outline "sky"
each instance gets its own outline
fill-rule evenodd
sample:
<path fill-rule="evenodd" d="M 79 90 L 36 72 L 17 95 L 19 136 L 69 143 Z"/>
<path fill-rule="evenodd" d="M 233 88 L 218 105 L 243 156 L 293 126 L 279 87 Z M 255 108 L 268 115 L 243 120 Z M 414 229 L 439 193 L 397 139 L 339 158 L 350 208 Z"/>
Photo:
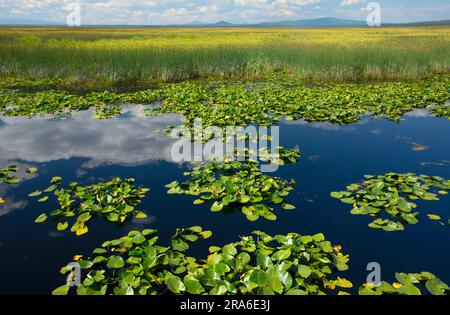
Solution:
<path fill-rule="evenodd" d="M 69 4 L 75 2 L 80 3 L 81 13 L 81 24 L 129 24 L 148 25 L 185 24 L 198 21 L 207 22 L 227 21 L 234 23 L 255 23 L 265 21 L 308 19 L 323 17 L 332 17 L 365 21 L 368 14 L 367 7 L 370 0 L 208 0 L 160 0 L 23 0 L 0 0 L 0 20 L 29 21 L 45 21 L 61 23 L 66 23 L 67 17 L 70 13 Z M 381 8 L 381 22 L 387 23 L 398 22 L 409 22 L 450 19 L 450 1 L 446 0 L 377 0 Z"/>

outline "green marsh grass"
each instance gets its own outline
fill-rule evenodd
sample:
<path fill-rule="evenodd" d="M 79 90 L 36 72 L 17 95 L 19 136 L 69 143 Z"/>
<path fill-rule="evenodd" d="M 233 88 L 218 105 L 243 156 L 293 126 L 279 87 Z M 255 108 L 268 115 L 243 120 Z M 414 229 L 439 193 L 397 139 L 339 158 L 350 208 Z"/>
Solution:
<path fill-rule="evenodd" d="M 65 79 L 71 82 L 101 81 L 110 83 L 147 81 L 167 82 L 216 79 L 233 80 L 257 80 L 266 78 L 277 72 L 287 72 L 305 81 L 350 82 L 405 80 L 417 80 L 440 74 L 448 74 L 450 62 L 450 28 L 393 28 L 297 29 L 275 28 L 73 28 L 0 28 L 0 76 L 34 79 L 43 78 Z"/>

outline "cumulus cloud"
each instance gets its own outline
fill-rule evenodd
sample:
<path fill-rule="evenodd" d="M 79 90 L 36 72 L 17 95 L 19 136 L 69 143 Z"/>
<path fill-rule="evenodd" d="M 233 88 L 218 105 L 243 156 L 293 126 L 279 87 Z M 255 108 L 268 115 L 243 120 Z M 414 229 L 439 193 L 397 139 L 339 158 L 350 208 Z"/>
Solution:
<path fill-rule="evenodd" d="M 82 8 L 82 24 L 167 24 L 186 23 L 197 21 L 214 22 L 220 20 L 228 20 L 234 22 L 255 22 L 282 16 L 300 16 L 303 7 L 324 2 L 325 0 L 205 0 L 168 0 L 164 1 L 146 0 L 83 0 L 79 2 Z M 14 15 L 35 20 L 44 20 L 64 23 L 67 13 L 67 5 L 72 2 L 78 2 L 75 0 L 0 0 L 1 4 L 8 9 L 0 11 L 0 18 L 6 18 Z"/>
<path fill-rule="evenodd" d="M 342 0 L 340 4 L 342 6 L 348 6 L 362 3 L 366 2 L 366 0 Z"/>

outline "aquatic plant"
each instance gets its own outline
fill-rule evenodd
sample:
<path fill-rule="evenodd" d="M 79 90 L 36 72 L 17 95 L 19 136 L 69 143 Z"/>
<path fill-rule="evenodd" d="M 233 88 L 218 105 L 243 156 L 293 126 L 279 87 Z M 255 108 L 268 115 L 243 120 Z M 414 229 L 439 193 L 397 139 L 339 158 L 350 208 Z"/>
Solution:
<path fill-rule="evenodd" d="M 118 105 L 114 105 L 112 106 L 106 106 L 96 107 L 94 111 L 94 117 L 97 119 L 109 119 L 113 118 L 122 114 L 122 106 Z"/>
<path fill-rule="evenodd" d="M 78 295 L 111 294 L 122 295 L 129 294 L 144 295 L 167 294 L 205 294 L 214 295 L 247 294 L 312 294 L 317 295 L 332 292 L 338 288 L 352 288 L 351 282 L 337 276 L 338 272 L 347 270 L 348 256 L 341 253 L 341 246 L 333 247 L 323 234 L 309 235 L 304 236 L 294 233 L 273 237 L 263 232 L 254 232 L 252 236 L 243 237 L 237 242 L 228 244 L 222 247 L 212 246 L 208 257 L 200 260 L 186 255 L 191 243 L 210 237 L 212 233 L 197 226 L 185 229 L 178 229 L 167 247 L 159 244 L 156 230 L 133 231 L 124 237 L 103 243 L 101 248 L 94 249 L 92 257 L 84 259 L 82 255 L 77 255 L 78 262 L 85 275 L 76 291 Z M 70 287 L 66 284 L 54 290 L 52 294 L 68 294 Z M 62 267 L 61 273 L 72 278 L 70 267 Z"/>
<path fill-rule="evenodd" d="M 31 117 L 36 116 L 57 117 L 63 115 L 70 115 L 75 112 L 94 108 L 97 113 L 97 118 L 101 118 L 106 117 L 110 118 L 120 114 L 119 107 L 115 106 L 111 107 L 110 104 L 116 104 L 121 102 L 121 98 L 126 99 L 126 97 L 116 94 L 107 92 L 99 93 L 95 92 L 84 95 L 73 95 L 65 91 L 59 90 L 50 90 L 34 92 L 25 92 L 15 89 L 2 88 L 0 95 L 0 113 L 6 116 L 27 116 Z"/>
<path fill-rule="evenodd" d="M 5 182 L 9 184 L 16 184 L 21 180 L 17 177 L 13 174 L 16 173 L 18 169 L 18 167 L 14 165 L 10 165 L 5 168 L 1 169 L 0 170 L 0 184 L 2 184 Z M 4 198 L 0 197 L 0 205 L 4 203 L 6 203 L 5 202 Z"/>
<path fill-rule="evenodd" d="M 0 169 L 0 184 L 2 184 L 5 182 L 8 184 L 16 184 L 20 182 L 20 180 L 17 176 L 13 175 L 20 169 L 16 166 L 14 165 L 10 165 L 2 169 Z"/>
<path fill-rule="evenodd" d="M 134 184 L 134 178 L 123 180 L 119 178 L 115 178 L 105 183 L 99 183 L 87 186 L 81 186 L 75 182 L 71 183 L 69 188 L 61 188 L 61 177 L 54 177 L 51 181 L 51 186 L 42 191 L 38 190 L 28 195 L 31 197 L 37 197 L 39 202 L 46 202 L 49 198 L 49 194 L 52 193 L 59 203 L 59 209 L 52 211 L 49 215 L 53 217 L 59 231 L 63 231 L 69 228 L 69 224 L 68 220 L 74 220 L 69 230 L 79 236 L 86 234 L 89 230 L 88 225 L 90 221 L 99 218 L 103 218 L 110 222 L 121 224 L 131 217 L 139 219 L 147 218 L 147 214 L 137 209 L 136 208 L 149 190 L 148 188 L 137 188 Z M 42 213 L 34 222 L 41 223 L 46 221 L 48 217 L 47 213 Z"/>
<path fill-rule="evenodd" d="M 338 124 L 346 124 L 358 122 L 363 115 L 370 115 L 375 117 L 384 116 L 392 120 L 399 120 L 403 114 L 417 108 L 424 108 L 431 104 L 443 104 L 450 99 L 449 88 L 449 81 L 447 77 L 442 77 L 431 80 L 412 83 L 386 83 L 371 85 L 348 84 L 318 85 L 307 86 L 299 84 L 269 83 L 265 82 L 257 83 L 244 82 L 240 83 L 214 83 L 186 82 L 162 86 L 164 96 L 162 106 L 147 109 L 149 115 L 165 113 L 177 113 L 185 116 L 185 123 L 188 127 L 192 127 L 196 119 L 201 119 L 203 126 L 244 126 L 255 124 L 262 126 L 267 126 L 277 122 L 281 119 L 292 120 L 302 119 L 307 121 L 328 122 Z"/>
<path fill-rule="evenodd" d="M 55 116 L 79 110 L 85 110 L 93 106 L 86 99 L 65 93 L 61 91 L 52 91 L 52 90 L 34 93 L 25 93 L 14 90 L 7 90 L 0 96 L 0 105 L 1 113 L 6 116 L 30 116 L 30 117 L 39 115 L 44 116 Z"/>
<path fill-rule="evenodd" d="M 14 175 L 19 171 L 19 167 L 15 165 L 10 165 L 2 169 L 0 169 L 0 185 L 4 183 L 10 184 L 11 185 L 20 183 L 20 178 Z M 26 173 L 29 174 L 33 174 L 37 172 L 39 170 L 35 167 L 31 167 L 26 169 Z M 4 198 L 0 197 L 0 205 L 4 203 L 6 203 L 5 202 Z"/>
<path fill-rule="evenodd" d="M 263 147 L 257 150 L 255 150 L 248 148 L 235 148 L 234 153 L 232 158 L 236 161 L 250 163 L 272 163 L 277 165 L 282 166 L 286 164 L 293 164 L 297 163 L 300 158 L 300 148 L 286 149 L 281 146 L 277 146 L 273 151 L 267 147 Z M 230 160 L 226 155 L 223 160 L 226 162 Z M 259 141 L 260 137 L 258 139 L 254 141 Z"/>
<path fill-rule="evenodd" d="M 450 219 L 444 219 L 440 216 L 435 214 L 427 214 L 428 218 L 432 221 L 438 222 L 441 226 L 445 226 L 449 227 L 450 225 Z"/>
<path fill-rule="evenodd" d="M 123 103 L 150 104 L 161 101 L 161 105 L 147 109 L 147 115 L 158 115 L 166 113 L 184 114 L 186 127 L 192 128 L 196 119 L 201 119 L 203 127 L 214 126 L 246 126 L 254 124 L 261 126 L 269 126 L 283 119 L 290 120 L 302 119 L 308 121 L 328 122 L 336 124 L 347 124 L 359 121 L 364 114 L 376 117 L 385 116 L 392 120 L 399 120 L 403 114 L 414 109 L 426 107 L 431 104 L 441 105 L 450 100 L 449 87 L 449 78 L 445 76 L 413 83 L 388 83 L 365 85 L 357 84 L 309 85 L 284 83 L 281 77 L 279 83 L 267 82 L 215 82 L 211 83 L 197 82 L 184 82 L 172 84 L 161 84 L 153 89 L 131 93 L 93 92 L 82 95 L 74 95 L 62 90 L 53 90 L 33 92 L 23 92 L 15 87 L 0 86 L 0 114 L 11 116 L 26 116 L 47 115 L 54 116 L 95 107 L 99 118 L 107 118 L 121 113 L 117 106 L 110 106 Z"/>
<path fill-rule="evenodd" d="M 447 105 L 443 106 L 432 106 L 430 109 L 430 111 L 434 116 L 439 117 L 445 117 L 449 119 L 450 119 L 450 105 Z"/>
<path fill-rule="evenodd" d="M 419 212 L 414 210 L 418 206 L 412 200 L 439 200 L 438 194 L 446 195 L 450 189 L 450 181 L 438 176 L 417 175 L 412 173 L 401 174 L 395 173 L 386 173 L 388 174 L 378 176 L 366 175 L 364 182 L 348 185 L 346 191 L 332 192 L 331 197 L 339 199 L 342 202 L 353 206 L 351 213 L 355 215 L 368 215 L 375 218 L 373 222 L 369 224 L 369 228 L 382 229 L 386 231 L 404 231 L 404 224 L 417 224 Z M 436 193 L 432 192 L 433 188 Z"/>
<path fill-rule="evenodd" d="M 294 180 L 288 181 L 280 178 L 264 175 L 255 163 L 227 162 L 220 162 L 214 161 L 209 164 L 195 167 L 192 171 L 183 173 L 189 178 L 186 182 L 180 184 L 177 180 L 167 185 L 168 190 L 168 194 L 185 194 L 199 197 L 193 204 L 202 204 L 206 202 L 212 202 L 211 211 L 218 212 L 227 209 L 238 209 L 251 221 L 257 220 L 261 217 L 271 220 L 276 220 L 272 205 L 278 205 L 287 210 L 293 210 L 295 206 L 285 203 L 284 198 L 293 190 Z"/>
<path fill-rule="evenodd" d="M 94 28 L 67 31 L 59 28 L 31 28 L 3 27 L 0 36 L 0 75 L 30 78 L 48 77 L 65 79 L 78 84 L 86 82 L 112 86 L 123 83 L 136 84 L 143 80 L 174 82 L 193 79 L 239 80 L 243 79 L 260 80 L 280 71 L 289 72 L 299 80 L 310 82 L 324 81 L 336 83 L 348 81 L 354 82 L 416 80 L 448 72 L 449 64 L 448 50 L 450 38 L 448 27 L 416 27 L 371 29 L 357 28 L 334 29 L 270 28 L 205 28 L 135 28 L 131 29 L 117 28 Z"/>
<path fill-rule="evenodd" d="M 321 234 L 303 236 L 296 233 L 290 233 L 286 235 L 278 235 L 273 237 L 263 232 L 255 231 L 252 236 L 242 237 L 239 242 L 228 244 L 221 248 L 216 246 L 210 247 L 210 253 L 204 265 L 191 271 L 192 278 L 198 280 L 209 294 L 248 294 L 269 295 L 276 294 L 299 295 L 322 295 L 341 288 L 352 288 L 352 283 L 346 279 L 338 277 L 337 273 L 348 269 L 347 263 L 350 257 L 341 253 L 342 246 L 334 246 Z M 201 291 L 189 293 L 203 293 Z"/>
<path fill-rule="evenodd" d="M 428 272 L 423 272 L 419 273 L 412 273 L 408 274 L 404 273 L 396 273 L 395 275 L 397 282 L 390 284 L 384 281 L 376 285 L 374 284 L 367 283 L 361 286 L 359 290 L 359 295 L 423 295 L 419 287 L 425 287 L 428 292 L 433 295 L 450 295 L 450 287 L 433 274 Z"/>

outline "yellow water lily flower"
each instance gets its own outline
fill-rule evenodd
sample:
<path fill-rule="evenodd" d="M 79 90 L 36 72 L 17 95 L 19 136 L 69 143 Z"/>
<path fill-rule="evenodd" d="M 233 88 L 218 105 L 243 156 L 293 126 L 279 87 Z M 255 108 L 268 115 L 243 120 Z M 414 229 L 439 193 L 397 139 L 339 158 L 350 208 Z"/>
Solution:
<path fill-rule="evenodd" d="M 81 227 L 76 230 L 76 234 L 77 236 L 81 236 L 87 233 L 88 233 L 88 229 L 85 225 L 84 227 Z"/>
<path fill-rule="evenodd" d="M 114 252 L 118 252 L 122 253 L 122 254 L 126 252 L 128 250 L 125 248 L 113 248 L 112 251 Z"/>
<path fill-rule="evenodd" d="M 398 290 L 399 289 L 403 287 L 404 286 L 400 283 L 395 282 L 394 284 L 393 282 L 393 287 Z"/>
<path fill-rule="evenodd" d="M 336 283 L 335 281 L 331 281 L 331 282 L 324 283 L 326 284 L 324 285 L 326 289 L 333 290 L 337 289 L 336 288 Z"/>

